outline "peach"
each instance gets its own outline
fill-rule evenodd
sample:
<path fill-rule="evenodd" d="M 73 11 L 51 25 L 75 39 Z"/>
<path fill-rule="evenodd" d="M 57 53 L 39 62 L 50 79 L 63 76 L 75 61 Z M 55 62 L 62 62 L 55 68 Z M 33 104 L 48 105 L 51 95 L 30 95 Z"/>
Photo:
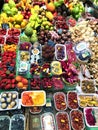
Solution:
<path fill-rule="evenodd" d="M 17 85 L 18 88 L 23 88 L 23 83 L 22 82 L 18 82 Z"/>
<path fill-rule="evenodd" d="M 22 76 L 16 76 L 16 78 L 15 78 L 17 82 L 20 82 L 22 80 Z"/>
<path fill-rule="evenodd" d="M 23 77 L 21 82 L 25 85 L 29 84 L 28 83 L 28 80 L 24 78 Z"/>

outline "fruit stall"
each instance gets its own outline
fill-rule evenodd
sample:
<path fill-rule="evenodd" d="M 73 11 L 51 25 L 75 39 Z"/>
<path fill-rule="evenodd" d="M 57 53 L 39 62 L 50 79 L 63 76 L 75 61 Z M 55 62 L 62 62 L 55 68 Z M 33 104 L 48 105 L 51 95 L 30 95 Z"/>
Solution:
<path fill-rule="evenodd" d="M 5 0 L 1 10 L 0 15 L 0 130 L 98 130 L 98 0 L 30 0 Z"/>

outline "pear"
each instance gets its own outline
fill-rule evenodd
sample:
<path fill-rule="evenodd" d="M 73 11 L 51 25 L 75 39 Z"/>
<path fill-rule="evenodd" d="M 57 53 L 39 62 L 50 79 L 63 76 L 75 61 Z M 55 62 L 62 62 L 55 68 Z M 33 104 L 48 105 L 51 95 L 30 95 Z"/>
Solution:
<path fill-rule="evenodd" d="M 6 2 L 3 7 L 3 11 L 5 12 L 10 10 L 10 8 L 8 4 Z"/>
<path fill-rule="evenodd" d="M 13 1 L 15 0 L 9 0 L 8 4 L 10 8 L 12 8 L 16 6 L 15 2 Z"/>

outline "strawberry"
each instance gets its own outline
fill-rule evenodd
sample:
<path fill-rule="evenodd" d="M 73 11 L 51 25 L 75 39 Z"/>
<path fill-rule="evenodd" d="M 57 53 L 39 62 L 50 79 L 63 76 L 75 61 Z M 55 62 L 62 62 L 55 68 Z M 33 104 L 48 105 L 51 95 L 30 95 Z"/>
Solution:
<path fill-rule="evenodd" d="M 12 79 L 12 84 L 13 84 L 17 81 L 15 79 Z"/>
<path fill-rule="evenodd" d="M 13 84 L 12 83 L 11 88 L 15 88 L 15 84 Z"/>
<path fill-rule="evenodd" d="M 12 73 L 10 74 L 9 75 L 10 78 L 14 78 L 14 74 Z"/>
<path fill-rule="evenodd" d="M 11 87 L 10 83 L 9 85 L 8 83 L 5 87 L 5 89 L 10 89 Z"/>

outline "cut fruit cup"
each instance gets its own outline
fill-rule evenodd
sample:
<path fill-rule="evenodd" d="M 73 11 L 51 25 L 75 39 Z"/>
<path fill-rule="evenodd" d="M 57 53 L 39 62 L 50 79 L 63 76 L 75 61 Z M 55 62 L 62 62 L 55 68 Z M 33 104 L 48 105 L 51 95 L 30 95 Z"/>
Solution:
<path fill-rule="evenodd" d="M 20 130 L 25 130 L 25 118 L 23 114 L 16 114 L 12 116 L 11 119 L 11 129 L 9 130 L 17 130 L 22 129 Z"/>
<path fill-rule="evenodd" d="M 20 36 L 21 32 L 21 30 L 20 29 L 10 28 L 12 29 L 8 29 L 8 36 L 17 36 L 15 37 Z"/>
<path fill-rule="evenodd" d="M 79 107 L 83 108 L 86 107 L 98 107 L 98 95 L 96 94 L 78 94 L 78 101 Z"/>
<path fill-rule="evenodd" d="M 31 107 L 30 109 L 30 113 L 33 114 L 37 114 L 41 113 L 42 109 L 42 107 L 37 106 L 35 107 Z"/>
<path fill-rule="evenodd" d="M 32 46 L 30 42 L 20 42 L 19 49 L 20 50 L 26 51 L 30 51 L 31 47 Z"/>
<path fill-rule="evenodd" d="M 72 130 L 71 129 L 69 121 L 68 113 L 66 112 L 59 112 L 56 114 L 56 118 L 57 130 L 66 130 L 64 129 L 68 130 Z"/>
<path fill-rule="evenodd" d="M 74 91 L 69 91 L 67 94 L 67 101 L 69 109 L 78 109 L 79 108 L 78 103 L 78 97 L 76 92 Z"/>
<path fill-rule="evenodd" d="M 0 96 L 0 111 L 11 110 L 13 110 L 17 108 L 18 106 L 18 93 L 15 91 L 12 91 L 8 92 L 2 92 Z"/>
<path fill-rule="evenodd" d="M 66 60 L 67 58 L 66 50 L 66 46 L 61 44 L 56 44 L 55 47 L 55 56 L 57 60 L 62 61 Z"/>
<path fill-rule="evenodd" d="M 41 90 L 37 90 L 39 91 L 26 91 L 22 92 L 21 98 L 22 100 L 22 106 L 26 107 L 39 106 L 44 106 L 46 103 L 46 95 L 45 91 Z"/>
<path fill-rule="evenodd" d="M 55 108 L 57 111 L 63 111 L 67 109 L 67 105 L 66 98 L 65 94 L 62 92 L 56 92 L 53 96 Z"/>
<path fill-rule="evenodd" d="M 72 110 L 70 111 L 70 115 L 71 125 L 73 130 L 84 130 L 85 126 L 84 122 L 83 113 L 79 110 Z"/>
<path fill-rule="evenodd" d="M 89 128 L 92 128 L 97 130 L 98 128 L 98 108 L 92 107 L 88 107 L 84 108 L 84 117 L 86 124 Z"/>
<path fill-rule="evenodd" d="M 41 124 L 42 130 L 56 130 L 56 128 L 55 124 L 54 115 L 52 113 L 48 112 L 49 113 L 45 113 L 41 115 Z"/>
<path fill-rule="evenodd" d="M 4 130 L 10 130 L 10 117 L 8 116 L 0 116 L 0 130 L 6 129 Z"/>
<path fill-rule="evenodd" d="M 96 89 L 97 91 L 95 79 L 94 80 L 90 79 L 89 80 L 87 79 L 84 80 L 83 79 L 80 83 L 82 93 L 91 93 L 89 94 L 93 93 L 91 94 L 95 93 Z"/>
<path fill-rule="evenodd" d="M 19 57 L 20 61 L 25 61 L 26 62 L 30 60 L 30 52 L 28 51 L 20 51 L 19 53 Z"/>

